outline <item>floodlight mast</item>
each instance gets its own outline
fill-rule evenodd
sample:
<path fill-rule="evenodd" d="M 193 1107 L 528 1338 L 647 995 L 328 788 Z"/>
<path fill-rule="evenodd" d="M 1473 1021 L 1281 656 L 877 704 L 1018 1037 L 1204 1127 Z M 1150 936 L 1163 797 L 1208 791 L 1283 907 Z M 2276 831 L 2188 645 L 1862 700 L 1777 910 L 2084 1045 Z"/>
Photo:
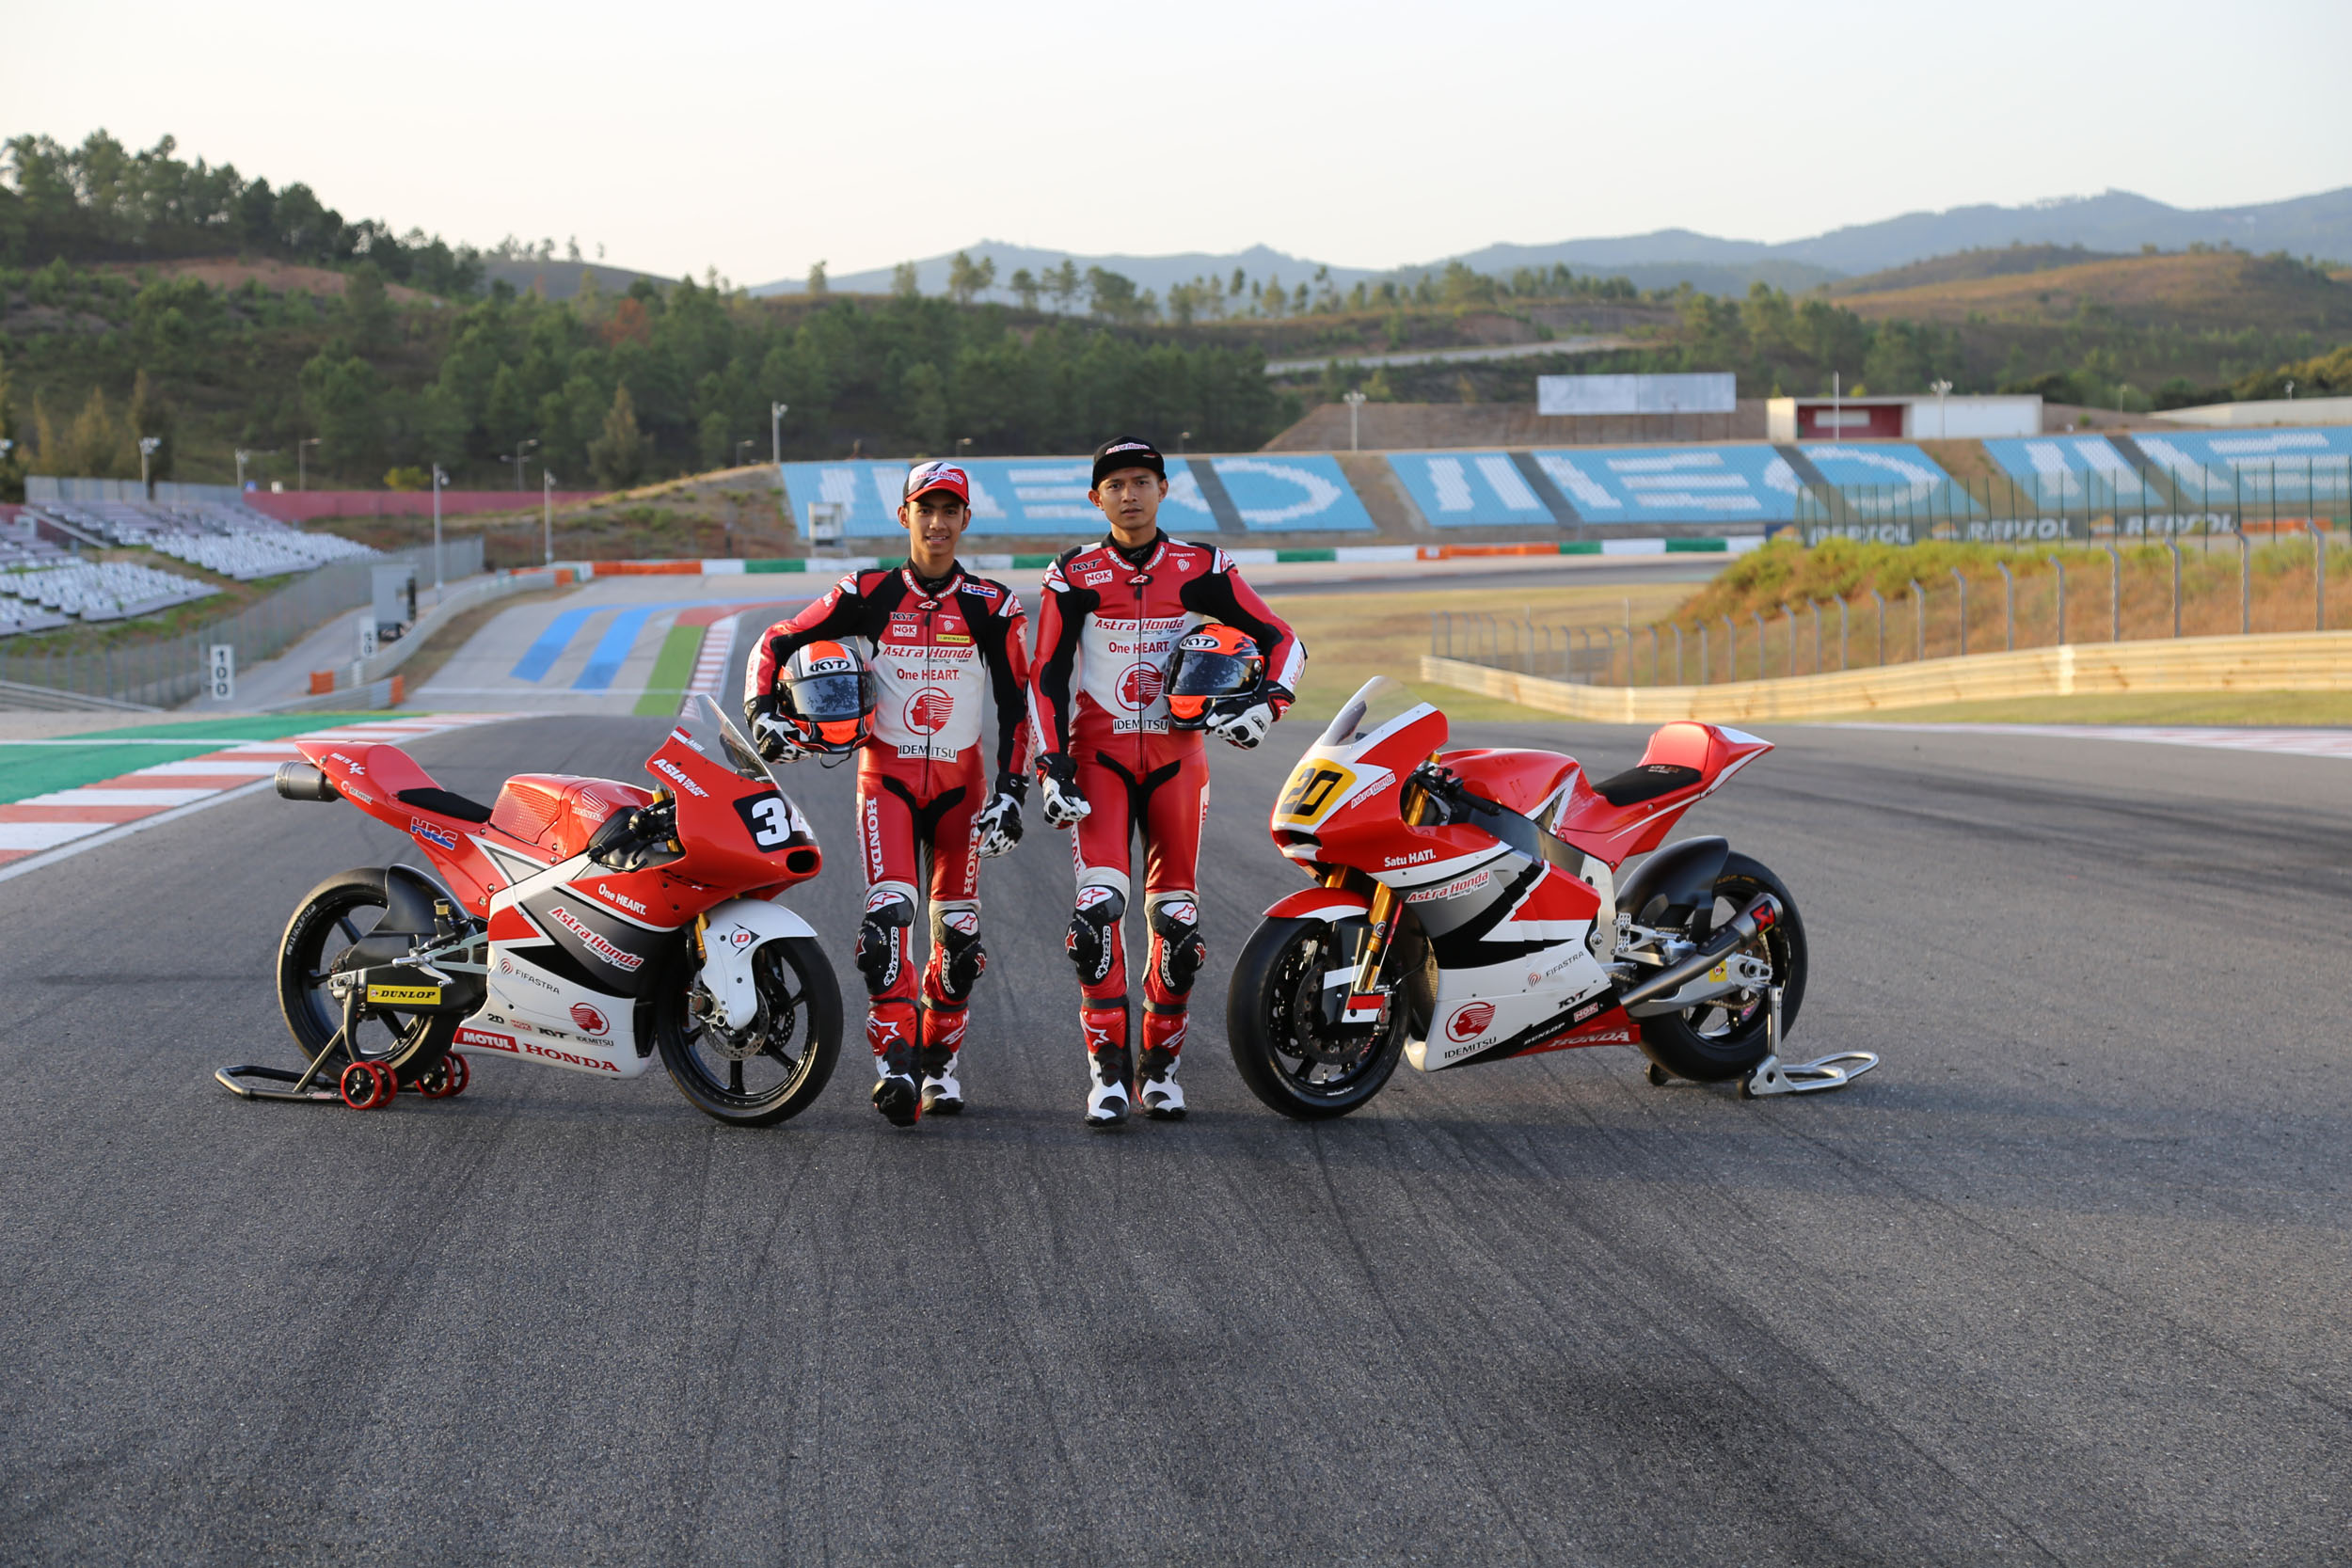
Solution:
<path fill-rule="evenodd" d="M 1355 451 L 1359 450 L 1359 420 L 1360 410 L 1367 399 L 1366 394 L 1359 389 L 1352 389 L 1343 394 L 1343 400 L 1349 407 L 1350 417 L 1350 451 Z"/>
<path fill-rule="evenodd" d="M 297 491 L 307 491 L 307 448 L 321 444 L 321 438 L 313 437 L 297 439 Z"/>
<path fill-rule="evenodd" d="M 444 583 L 442 538 L 442 491 L 447 482 L 447 476 L 441 466 L 436 463 L 432 469 L 433 499 L 434 551 L 436 573 L 436 605 L 439 603 Z"/>
<path fill-rule="evenodd" d="M 544 561 L 547 565 L 552 565 L 552 492 L 556 480 L 550 469 L 543 464 L 543 500 Z"/>
<path fill-rule="evenodd" d="M 1931 383 L 1931 388 L 1937 395 L 1939 413 L 1937 439 L 1948 439 L 1948 428 L 1946 400 L 1954 384 L 1949 379 L 1939 379 Z"/>
<path fill-rule="evenodd" d="M 780 467 L 781 457 L 780 426 L 782 418 L 788 410 L 788 404 L 782 402 L 771 402 L 771 462 Z"/>
<path fill-rule="evenodd" d="M 151 496 L 151 463 L 153 455 L 160 448 L 163 442 L 159 436 L 141 436 L 137 443 L 142 464 L 142 490 Z"/>

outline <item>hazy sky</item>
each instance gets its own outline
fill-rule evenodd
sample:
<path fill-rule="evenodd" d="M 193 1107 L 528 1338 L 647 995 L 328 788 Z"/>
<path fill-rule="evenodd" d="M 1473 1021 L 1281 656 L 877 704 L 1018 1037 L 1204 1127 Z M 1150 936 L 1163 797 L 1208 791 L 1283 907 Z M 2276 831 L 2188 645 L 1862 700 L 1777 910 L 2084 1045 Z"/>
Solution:
<path fill-rule="evenodd" d="M 840 274 L 992 238 L 1078 252 L 1231 250 L 1259 242 L 1323 261 L 1379 267 L 1425 261 L 1498 241 L 1533 243 L 1676 227 L 1775 241 L 1918 209 L 2129 189 L 2182 206 L 2233 205 L 2352 185 L 2352 129 L 2340 98 L 2352 31 L 2348 0 L 2101 4 L 2043 0 L 1777 4 L 1395 3 L 744 5 L 296 4 L 0 0 L 0 135 L 38 131 L 72 142 L 100 126 L 140 147 L 170 132 L 183 150 L 281 182 L 303 179 L 340 210 L 485 245 L 508 233 L 606 245 L 608 261 L 668 274 L 713 265 L 741 283 L 799 276 L 819 257 Z"/>

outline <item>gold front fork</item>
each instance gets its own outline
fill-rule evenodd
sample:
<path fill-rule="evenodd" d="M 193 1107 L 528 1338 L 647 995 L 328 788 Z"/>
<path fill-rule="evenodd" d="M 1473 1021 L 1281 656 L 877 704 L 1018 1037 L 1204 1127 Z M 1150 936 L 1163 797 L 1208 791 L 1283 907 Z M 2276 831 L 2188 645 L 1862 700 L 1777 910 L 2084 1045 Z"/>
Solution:
<path fill-rule="evenodd" d="M 1369 912 L 1369 929 L 1359 958 L 1352 987 L 1352 994 L 1368 994 L 1375 990 L 1387 950 L 1394 931 L 1399 899 L 1388 883 L 1375 881 Z M 1418 784 L 1406 783 L 1401 802 L 1401 816 L 1407 825 L 1422 826 L 1427 806 L 1427 795 Z"/>

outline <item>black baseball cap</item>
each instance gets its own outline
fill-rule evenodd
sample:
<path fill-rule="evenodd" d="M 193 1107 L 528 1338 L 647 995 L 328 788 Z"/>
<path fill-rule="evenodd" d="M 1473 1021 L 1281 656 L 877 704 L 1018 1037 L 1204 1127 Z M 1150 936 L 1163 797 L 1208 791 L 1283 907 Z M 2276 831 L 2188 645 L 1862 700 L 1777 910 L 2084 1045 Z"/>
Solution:
<path fill-rule="evenodd" d="M 1164 456 L 1153 445 L 1137 437 L 1120 436 L 1102 443 L 1093 453 L 1090 488 L 1097 487 L 1106 474 L 1131 467 L 1144 467 L 1165 480 L 1167 473 Z"/>

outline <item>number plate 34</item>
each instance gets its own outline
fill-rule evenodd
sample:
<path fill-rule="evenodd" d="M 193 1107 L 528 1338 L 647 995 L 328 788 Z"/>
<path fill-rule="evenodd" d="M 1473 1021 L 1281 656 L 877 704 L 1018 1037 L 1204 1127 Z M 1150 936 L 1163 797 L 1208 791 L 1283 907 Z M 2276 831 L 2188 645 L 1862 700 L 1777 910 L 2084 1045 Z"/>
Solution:
<path fill-rule="evenodd" d="M 1350 767 L 1329 760 L 1311 757 L 1301 761 L 1294 770 L 1273 812 L 1274 823 L 1300 827 L 1311 825 L 1350 794 L 1359 775 Z"/>

